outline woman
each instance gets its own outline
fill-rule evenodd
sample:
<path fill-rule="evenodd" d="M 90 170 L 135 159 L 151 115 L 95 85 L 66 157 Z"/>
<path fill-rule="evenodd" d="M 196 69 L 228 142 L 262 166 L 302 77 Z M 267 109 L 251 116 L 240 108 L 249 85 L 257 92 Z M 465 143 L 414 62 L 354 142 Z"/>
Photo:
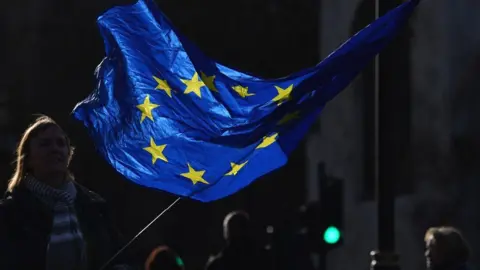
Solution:
<path fill-rule="evenodd" d="M 72 175 L 68 169 L 74 151 L 66 134 L 51 118 L 44 116 L 39 118 L 25 131 L 17 148 L 16 167 L 15 171 L 9 182 L 7 192 L 4 199 L 0 203 L 0 269 L 18 270 L 25 269 L 72 270 L 99 269 L 120 246 L 107 219 L 105 201 L 98 195 L 75 182 Z"/>
<path fill-rule="evenodd" d="M 470 253 L 468 245 L 461 233 L 456 229 L 452 227 L 432 227 L 426 232 L 424 240 L 426 246 L 425 253 L 427 269 L 432 270 L 463 270 L 467 269 L 466 265 L 469 258 L 469 253 Z"/>

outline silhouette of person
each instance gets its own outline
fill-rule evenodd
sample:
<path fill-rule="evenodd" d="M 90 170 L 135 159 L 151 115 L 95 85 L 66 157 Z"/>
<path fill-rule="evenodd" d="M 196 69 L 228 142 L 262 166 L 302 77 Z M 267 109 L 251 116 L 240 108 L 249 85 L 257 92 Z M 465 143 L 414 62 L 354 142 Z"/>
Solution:
<path fill-rule="evenodd" d="M 467 243 L 460 231 L 452 227 L 433 227 L 428 229 L 425 235 L 424 241 L 426 246 L 425 251 L 425 255 L 427 267 L 428 270 L 462 270 L 467 269 L 466 265 L 469 258 L 470 251 Z"/>
<path fill-rule="evenodd" d="M 0 269 L 18 270 L 23 269 L 72 270 L 98 269 L 120 248 L 121 242 L 119 236 L 108 218 L 105 199 L 77 183 L 68 168 L 73 152 L 68 136 L 53 119 L 44 116 L 37 119 L 24 133 L 17 149 L 16 169 L 9 183 L 7 192 L 4 199 L 0 201 Z"/>
<path fill-rule="evenodd" d="M 167 246 L 163 245 L 154 249 L 151 253 L 147 259 L 145 263 L 145 270 L 185 270 L 185 267 L 183 261 L 180 256 L 176 253 L 170 248 Z"/>
<path fill-rule="evenodd" d="M 223 233 L 226 243 L 226 247 L 217 255 L 209 259 L 206 266 L 206 270 L 226 270 L 249 269 L 253 270 L 258 269 L 264 269 L 265 261 L 262 250 L 257 247 L 252 235 L 252 230 L 249 215 L 243 211 L 235 211 L 228 214 L 225 218 L 223 224 Z"/>

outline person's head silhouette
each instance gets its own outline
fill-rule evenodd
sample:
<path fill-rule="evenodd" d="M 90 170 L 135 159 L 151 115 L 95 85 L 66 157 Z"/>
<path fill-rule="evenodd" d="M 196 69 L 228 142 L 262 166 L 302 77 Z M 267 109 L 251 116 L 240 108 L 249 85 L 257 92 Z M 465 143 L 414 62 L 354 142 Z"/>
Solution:
<path fill-rule="evenodd" d="M 249 216 L 246 212 L 242 211 L 233 211 L 226 216 L 223 223 L 224 237 L 229 245 L 235 245 L 245 243 L 250 240 L 251 227 L 250 229 L 250 220 Z"/>
<path fill-rule="evenodd" d="M 167 246 L 163 245 L 158 247 L 153 250 L 147 259 L 145 265 L 145 270 L 185 270 L 184 264 L 180 256 Z"/>

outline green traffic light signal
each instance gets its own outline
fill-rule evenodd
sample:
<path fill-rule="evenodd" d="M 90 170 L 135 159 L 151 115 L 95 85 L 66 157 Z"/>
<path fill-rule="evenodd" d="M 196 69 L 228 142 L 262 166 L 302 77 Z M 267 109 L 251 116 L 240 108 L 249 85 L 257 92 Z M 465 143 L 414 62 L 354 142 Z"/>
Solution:
<path fill-rule="evenodd" d="M 334 226 L 331 226 L 327 228 L 324 233 L 323 236 L 324 241 L 329 244 L 335 244 L 340 240 L 341 234 L 339 230 L 339 229 Z"/>

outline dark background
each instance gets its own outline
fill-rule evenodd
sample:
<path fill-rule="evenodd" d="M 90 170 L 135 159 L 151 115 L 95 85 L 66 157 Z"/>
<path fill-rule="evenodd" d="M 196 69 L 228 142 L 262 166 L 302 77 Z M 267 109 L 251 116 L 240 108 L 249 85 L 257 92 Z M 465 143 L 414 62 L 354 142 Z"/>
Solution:
<path fill-rule="evenodd" d="M 15 144 L 21 133 L 34 118 L 35 113 L 47 114 L 57 120 L 70 135 L 77 150 L 72 165 L 72 169 L 79 181 L 103 196 L 110 202 L 113 215 L 120 229 L 128 238 L 132 237 L 176 198 L 172 195 L 138 186 L 122 178 L 98 156 L 83 127 L 71 118 L 70 113 L 76 104 L 92 91 L 94 83 L 93 71 L 104 55 L 103 44 L 95 23 L 97 16 L 114 5 L 130 3 L 134 1 L 69 1 L 31 0 L 27 1 L 9 1 L 2 3 L 0 35 L 0 54 L 1 126 L 0 183 L 4 188 L 13 168 L 12 163 Z M 292 0 L 278 0 L 208 1 L 181 0 L 177 1 L 158 1 L 159 6 L 180 30 L 211 57 L 229 66 L 264 77 L 282 77 L 299 70 L 314 65 L 318 62 L 319 4 L 317 0 L 304 0 L 299 4 Z M 188 268 L 202 268 L 209 255 L 218 251 L 222 247 L 221 224 L 224 214 L 239 208 L 247 210 L 256 222 L 260 236 L 266 225 L 280 223 L 304 203 L 305 175 L 304 151 L 302 145 L 292 156 L 287 166 L 260 179 L 242 191 L 228 198 L 208 204 L 185 200 L 173 208 L 132 245 L 130 251 L 143 256 L 156 245 L 167 243 L 176 249 L 184 258 Z"/>
<path fill-rule="evenodd" d="M 57 120 L 69 134 L 77 149 L 72 168 L 79 182 L 99 193 L 109 201 L 116 224 L 129 240 L 177 197 L 169 194 L 140 187 L 119 176 L 96 152 L 83 127 L 72 119 L 70 114 L 76 103 L 84 99 L 94 88 L 93 71 L 104 55 L 103 43 L 97 30 L 96 18 L 111 6 L 134 2 L 122 0 L 84 1 L 25 0 L 3 2 L 0 13 L 0 190 L 4 190 L 13 168 L 14 148 L 22 132 L 33 119 L 36 112 L 46 114 Z M 416 210 L 412 222 L 419 225 L 413 234 L 421 241 L 426 228 L 433 225 L 452 224 L 467 232 L 478 251 L 479 195 L 480 129 L 478 123 L 480 94 L 479 90 L 480 54 L 458 50 L 459 78 L 452 74 L 453 86 L 448 101 L 439 105 L 429 99 L 435 89 L 412 89 L 412 44 L 418 47 L 430 45 L 426 41 L 415 43 L 414 30 L 404 31 L 382 54 L 392 63 L 389 74 L 383 74 L 386 89 L 390 89 L 381 113 L 391 152 L 383 164 L 384 174 L 395 182 L 397 194 L 410 194 L 421 185 L 444 191 L 445 196 L 439 201 L 422 198 L 414 203 Z M 159 6 L 180 30 L 211 57 L 229 66 L 267 78 L 282 77 L 319 62 L 320 0 L 252 0 L 234 1 L 164 0 L 158 2 Z M 223 217 L 230 211 L 241 208 L 249 211 L 257 226 L 258 238 L 262 240 L 266 225 L 276 225 L 289 218 L 305 202 L 306 176 L 304 144 L 291 157 L 288 165 L 258 180 L 237 194 L 216 202 L 205 204 L 184 199 L 142 235 L 129 250 L 143 260 L 153 247 L 165 243 L 177 250 L 185 260 L 188 269 L 201 269 L 210 255 L 222 248 L 221 225 Z M 363 109 L 363 154 L 362 199 L 370 201 L 374 198 L 373 143 L 373 65 L 370 65 L 355 84 L 355 95 L 359 95 Z M 374 20 L 374 0 L 361 0 L 351 21 L 351 35 Z M 435 143 L 441 135 L 435 134 L 434 123 L 452 121 L 448 147 L 440 147 Z M 431 84 L 435 85 L 435 74 L 429 74 L 428 69 L 424 73 L 414 75 L 431 77 Z M 468 40 L 456 39 L 452 43 L 459 44 Z M 424 23 L 428 23 L 428 12 L 424 12 Z M 449 113 L 439 113 L 444 106 Z M 440 53 L 437 57 L 451 57 Z M 424 112 L 428 117 L 418 118 Z M 438 149 L 449 148 L 445 153 Z M 324 27 L 336 27 L 333 23 Z M 452 118 L 444 121 L 445 115 Z M 356 239 L 350 233 L 349 239 Z"/>

